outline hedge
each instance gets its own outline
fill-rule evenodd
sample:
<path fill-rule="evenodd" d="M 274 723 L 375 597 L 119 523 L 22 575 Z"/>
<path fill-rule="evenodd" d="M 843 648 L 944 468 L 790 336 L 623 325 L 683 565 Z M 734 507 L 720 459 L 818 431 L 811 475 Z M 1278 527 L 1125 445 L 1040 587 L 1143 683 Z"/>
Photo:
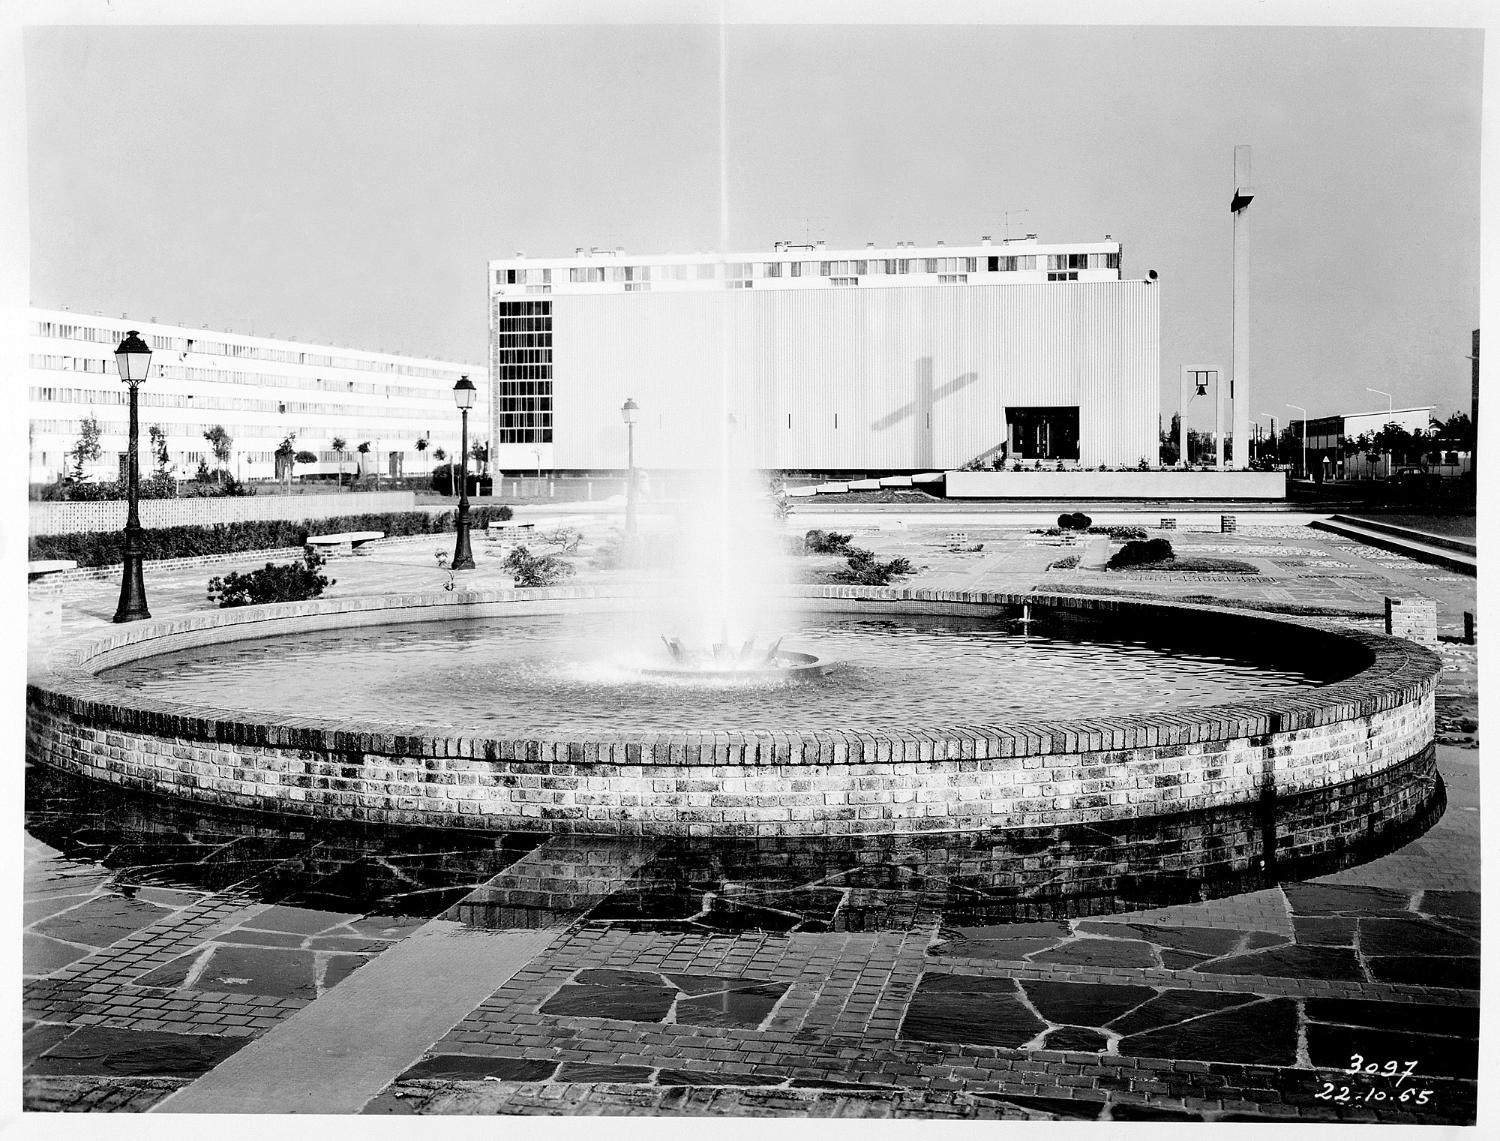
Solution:
<path fill-rule="evenodd" d="M 360 514 L 298 521 L 282 520 L 247 521 L 209 525 L 188 525 L 145 529 L 141 536 L 143 559 L 152 560 L 223 554 L 262 549 L 301 547 L 310 534 L 333 534 L 355 531 L 383 531 L 387 538 L 454 531 L 456 512 L 446 511 L 431 515 L 423 511 Z M 123 530 L 30 537 L 27 554 L 30 560 L 72 559 L 81 567 L 109 566 L 122 561 Z M 482 527 L 492 520 L 505 522 L 512 514 L 508 506 L 484 506 L 470 509 L 470 527 Z"/>

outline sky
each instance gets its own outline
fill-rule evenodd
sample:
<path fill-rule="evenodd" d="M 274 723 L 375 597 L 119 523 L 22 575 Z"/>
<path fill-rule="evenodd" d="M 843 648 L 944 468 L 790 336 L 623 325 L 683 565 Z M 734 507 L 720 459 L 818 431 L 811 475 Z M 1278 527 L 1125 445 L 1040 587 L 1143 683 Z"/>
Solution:
<path fill-rule="evenodd" d="M 1229 368 L 1234 145 L 1252 146 L 1251 412 L 1290 417 L 1289 400 L 1320 414 L 1385 407 L 1366 386 L 1391 391 L 1396 408 L 1434 403 L 1440 416 L 1469 406 L 1470 331 L 1479 326 L 1480 125 L 1483 31 L 1392 28 L 853 25 L 568 24 L 545 26 L 31 26 L 23 32 L 31 303 L 482 363 L 486 355 L 485 260 L 567 254 L 578 246 L 624 246 L 628 251 L 767 250 L 775 240 L 825 239 L 830 247 L 944 241 L 950 245 L 1033 232 L 1044 241 L 1121 240 L 1125 277 L 1161 275 L 1163 416 L 1174 410 L 1181 364 Z M 1212 421 L 1202 400 L 1189 423 Z"/>

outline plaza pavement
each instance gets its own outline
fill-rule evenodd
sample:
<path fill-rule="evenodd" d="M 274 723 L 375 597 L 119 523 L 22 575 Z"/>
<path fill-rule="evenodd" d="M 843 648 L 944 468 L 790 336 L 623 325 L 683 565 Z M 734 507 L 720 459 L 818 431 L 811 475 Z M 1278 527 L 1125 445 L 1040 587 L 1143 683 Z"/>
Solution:
<path fill-rule="evenodd" d="M 803 883 L 794 868 L 755 884 L 724 882 L 684 904 L 668 865 L 683 854 L 651 840 L 521 837 L 436 855 L 421 866 L 446 906 L 399 916 L 332 890 L 279 897 L 265 887 L 284 869 L 327 858 L 330 880 L 365 883 L 378 860 L 314 835 L 216 836 L 208 825 L 170 842 L 193 851 L 202 883 L 121 888 L 119 872 L 188 859 L 112 833 L 108 874 L 86 858 L 123 813 L 101 800 L 89 833 L 71 815 L 88 796 L 68 793 L 61 814 L 39 792 L 28 839 L 24 1015 L 24 1099 L 28 1110 L 413 1114 L 582 1114 L 1084 1120 L 1473 1122 L 1477 1095 L 1479 815 L 1476 653 L 1456 640 L 1475 605 L 1475 580 L 1307 527 L 1297 516 L 1241 513 L 1236 533 L 1219 533 L 1217 515 L 1179 515 L 1178 553 L 1243 559 L 1255 575 L 1048 569 L 1075 549 L 1030 531 L 1042 518 L 978 514 L 931 520 L 880 512 L 826 518 L 795 511 L 788 531 L 831 525 L 886 558 L 904 554 L 920 569 L 912 585 L 973 590 L 1108 590 L 1330 611 L 1329 622 L 1377 629 L 1385 596 L 1435 598 L 1446 666 L 1439 693 L 1437 752 L 1448 804 L 1436 826 L 1397 851 L 1309 882 L 1275 883 L 1241 895 L 1128 913 L 1000 925 L 948 912 L 922 884 L 843 873 Z M 441 589 L 451 535 L 385 542 L 329 564 L 338 595 Z M 206 607 L 206 578 L 260 561 L 147 570 L 149 604 L 157 618 Z M 119 585 L 112 579 L 59 584 L 64 638 L 107 627 Z M 506 587 L 498 546 L 479 539 L 464 585 Z M 587 535 L 579 582 L 616 572 L 588 570 L 588 549 L 614 521 L 598 511 L 574 516 Z M 1352 1055 L 1412 1068 L 1411 1078 L 1347 1073 Z M 255 843 L 255 860 L 203 858 Z"/>

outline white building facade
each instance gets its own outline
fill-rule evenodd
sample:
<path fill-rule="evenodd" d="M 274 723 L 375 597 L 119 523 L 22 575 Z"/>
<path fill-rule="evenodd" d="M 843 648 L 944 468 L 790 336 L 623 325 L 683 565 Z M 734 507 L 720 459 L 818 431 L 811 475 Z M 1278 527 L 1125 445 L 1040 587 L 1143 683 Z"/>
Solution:
<path fill-rule="evenodd" d="M 619 409 L 627 397 L 641 406 L 633 442 L 638 466 L 670 468 L 710 464 L 727 448 L 746 466 L 770 469 L 893 472 L 951 468 L 1000 456 L 1052 466 L 1123 466 L 1156 461 L 1160 396 L 1159 285 L 1121 278 L 1119 242 L 1044 244 L 1030 238 L 993 244 L 851 249 L 784 244 L 760 253 L 637 256 L 599 248 L 556 259 L 514 258 L 489 262 L 493 460 L 503 469 L 612 470 L 625 467 L 627 440 Z"/>
<path fill-rule="evenodd" d="M 294 467 L 298 476 L 379 470 L 382 475 L 418 475 L 432 468 L 437 448 L 457 459 L 461 422 L 451 392 L 460 375 L 469 375 L 481 391 L 480 405 L 470 413 L 470 443 L 485 440 L 487 381 L 484 366 L 366 351 L 125 318 L 111 318 L 62 310 L 31 309 L 27 312 L 30 480 L 50 482 L 73 467 L 71 455 L 85 417 L 94 416 L 100 428 L 101 458 L 84 469 L 92 479 L 114 480 L 124 474 L 128 443 L 128 387 L 119 379 L 112 353 L 129 330 L 137 330 L 153 350 L 149 379 L 139 389 L 140 471 L 155 470 L 148 431 L 154 424 L 165 434 L 170 468 L 180 478 L 192 477 L 201 462 L 220 467 L 204 433 L 221 426 L 232 440 L 227 470 L 242 480 L 276 476 L 274 453 L 289 433 L 297 450 L 315 453 L 319 461 Z M 342 459 L 331 445 L 337 437 L 347 443 Z"/>

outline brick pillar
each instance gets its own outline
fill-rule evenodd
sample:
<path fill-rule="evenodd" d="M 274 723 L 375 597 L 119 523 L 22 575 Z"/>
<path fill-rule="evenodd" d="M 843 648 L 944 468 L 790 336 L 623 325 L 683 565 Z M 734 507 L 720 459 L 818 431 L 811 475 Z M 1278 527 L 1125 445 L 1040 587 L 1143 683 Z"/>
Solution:
<path fill-rule="evenodd" d="M 1436 602 L 1430 599 L 1414 598 L 1397 599 L 1387 597 L 1385 601 L 1386 633 L 1398 637 L 1404 638 L 1435 649 L 1438 644 L 1436 625 Z"/>
<path fill-rule="evenodd" d="M 1159 529 L 1164 530 L 1175 530 L 1177 522 L 1176 517 L 1162 517 L 1160 520 Z"/>
<path fill-rule="evenodd" d="M 1221 533 L 1232 533 L 1236 532 L 1237 526 L 1237 519 L 1235 515 L 1221 515 Z"/>

